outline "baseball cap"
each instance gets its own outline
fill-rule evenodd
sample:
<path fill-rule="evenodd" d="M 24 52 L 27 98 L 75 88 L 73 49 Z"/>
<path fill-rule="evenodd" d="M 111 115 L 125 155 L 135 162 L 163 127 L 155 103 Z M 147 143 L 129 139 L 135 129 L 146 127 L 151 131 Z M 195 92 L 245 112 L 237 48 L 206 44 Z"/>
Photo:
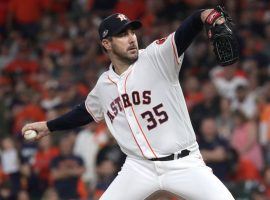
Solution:
<path fill-rule="evenodd" d="M 102 21 L 99 27 L 99 32 L 100 40 L 112 36 L 114 36 L 120 33 L 124 30 L 128 28 L 131 28 L 135 30 L 140 28 L 142 25 L 142 23 L 141 22 L 136 20 L 132 21 L 125 16 L 125 15 L 120 13 L 116 13 L 109 16 Z"/>

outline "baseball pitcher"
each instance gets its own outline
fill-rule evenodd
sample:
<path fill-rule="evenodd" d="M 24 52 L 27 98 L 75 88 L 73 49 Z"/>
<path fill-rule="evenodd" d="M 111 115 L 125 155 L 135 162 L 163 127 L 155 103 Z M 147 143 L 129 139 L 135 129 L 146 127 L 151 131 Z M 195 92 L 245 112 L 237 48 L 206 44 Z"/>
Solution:
<path fill-rule="evenodd" d="M 154 41 L 144 49 L 139 50 L 135 30 L 141 28 L 141 23 L 137 21 L 131 21 L 124 15 L 119 13 L 111 15 L 103 20 L 99 27 L 99 34 L 102 47 L 110 59 L 111 63 L 108 70 L 101 75 L 92 91 L 88 95 L 85 101 L 69 112 L 51 121 L 31 123 L 24 126 L 21 134 L 25 134 L 29 130 L 34 130 L 38 133 L 35 139 L 39 139 L 55 131 L 71 129 L 93 122 L 98 122 L 105 120 L 110 131 L 127 157 L 126 161 L 118 175 L 101 198 L 101 200 L 142 200 L 159 190 L 166 190 L 188 200 L 230 200 L 234 199 L 227 189 L 205 164 L 201 156 L 185 102 L 182 90 L 178 80 L 178 76 L 183 60 L 184 52 L 199 32 L 205 27 L 207 35 L 214 48 L 214 52 L 219 63 L 225 67 L 237 61 L 238 57 L 237 45 L 230 17 L 220 6 L 214 9 L 199 10 L 184 20 L 177 30 L 167 37 Z"/>

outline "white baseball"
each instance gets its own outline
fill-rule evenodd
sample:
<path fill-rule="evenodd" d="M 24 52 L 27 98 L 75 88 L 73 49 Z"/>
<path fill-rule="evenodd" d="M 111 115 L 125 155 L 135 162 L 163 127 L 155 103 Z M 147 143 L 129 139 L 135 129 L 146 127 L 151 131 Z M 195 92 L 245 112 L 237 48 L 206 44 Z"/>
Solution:
<path fill-rule="evenodd" d="M 27 130 L 26 132 L 25 130 L 24 137 L 26 140 L 30 140 L 34 139 L 37 135 L 37 132 L 34 130 Z"/>

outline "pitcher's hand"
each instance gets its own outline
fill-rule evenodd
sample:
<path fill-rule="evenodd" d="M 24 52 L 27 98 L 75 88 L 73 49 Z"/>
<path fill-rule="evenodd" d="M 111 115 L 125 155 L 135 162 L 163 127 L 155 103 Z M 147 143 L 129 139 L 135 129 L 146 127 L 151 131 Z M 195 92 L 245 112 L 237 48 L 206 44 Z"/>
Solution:
<path fill-rule="evenodd" d="M 24 135 L 27 130 L 35 130 L 37 133 L 38 134 L 36 138 L 34 139 L 37 140 L 38 140 L 43 137 L 49 135 L 50 132 L 48 128 L 47 123 L 46 121 L 40 121 L 42 122 L 37 122 L 26 124 L 22 129 L 22 135 Z"/>

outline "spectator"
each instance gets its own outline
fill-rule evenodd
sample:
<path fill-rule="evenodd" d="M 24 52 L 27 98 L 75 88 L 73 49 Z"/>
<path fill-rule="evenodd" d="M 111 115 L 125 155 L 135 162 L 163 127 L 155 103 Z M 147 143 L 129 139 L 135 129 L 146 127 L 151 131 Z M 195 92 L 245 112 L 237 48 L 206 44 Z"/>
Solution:
<path fill-rule="evenodd" d="M 20 176 L 21 188 L 23 191 L 27 191 L 29 195 L 30 196 L 35 199 L 37 198 L 38 199 L 43 191 L 39 188 L 39 183 L 36 175 L 32 172 L 32 167 L 31 169 L 30 163 L 26 162 L 25 162 L 21 164 L 20 169 Z"/>
<path fill-rule="evenodd" d="M 10 127 L 12 118 L 10 111 L 10 103 L 12 98 L 10 94 L 11 94 L 13 89 L 12 88 L 11 81 L 10 79 L 3 76 L 0 76 L 0 119 L 1 135 L 3 136 L 7 136 L 10 131 Z"/>
<path fill-rule="evenodd" d="M 12 138 L 7 137 L 3 139 L 1 143 L 2 150 L 1 155 L 1 163 L 3 171 L 3 173 L 7 175 L 9 178 L 10 183 L 10 187 L 12 195 L 14 195 L 19 191 L 21 186 L 20 183 L 20 166 L 19 155 Z"/>
<path fill-rule="evenodd" d="M 79 133 L 76 139 L 74 146 L 74 154 L 80 156 L 83 160 L 84 161 L 86 170 L 82 177 L 85 182 L 86 183 L 91 187 L 93 187 L 96 181 L 95 166 L 95 162 L 100 143 L 97 132 L 96 131 L 96 126 L 95 124 L 91 124 L 87 127 L 81 131 Z"/>
<path fill-rule="evenodd" d="M 40 120 L 44 120 L 45 118 L 45 113 L 39 105 L 37 105 L 37 102 L 34 102 L 32 101 L 35 101 L 35 97 L 32 98 L 34 99 L 31 99 L 32 102 L 28 103 L 26 105 L 22 106 L 22 109 L 19 109 L 15 110 L 14 108 L 14 120 L 13 129 L 13 133 L 17 135 L 20 134 L 20 127 L 27 121 L 34 121 L 38 119 Z M 24 99 L 23 95 L 24 96 L 28 96 L 25 94 L 21 94 Z M 38 98 L 40 97 L 35 96 Z M 25 97 L 28 98 L 30 97 Z"/>
<path fill-rule="evenodd" d="M 122 13 L 126 15 L 129 19 L 134 20 L 138 19 L 138 18 L 142 17 L 145 11 L 145 1 L 143 0 L 118 0 L 115 6 L 114 11 L 116 13 Z"/>
<path fill-rule="evenodd" d="M 38 190 L 42 192 L 46 190 L 50 183 L 50 164 L 53 159 L 57 156 L 59 155 L 59 150 L 58 148 L 53 146 L 50 135 L 42 140 L 39 141 L 38 145 L 38 149 L 35 154 L 31 163 L 32 165 L 33 171 L 38 180 Z"/>
<path fill-rule="evenodd" d="M 248 181 L 257 182 L 261 180 L 261 177 L 260 172 L 256 167 L 250 160 L 242 159 L 240 157 L 236 150 L 233 148 L 232 147 L 228 153 L 228 155 L 230 162 L 230 170 L 231 172 L 229 177 L 232 182 L 231 183 L 236 185 L 236 187 L 238 183 L 245 183 L 245 181 Z"/>
<path fill-rule="evenodd" d="M 259 104 L 259 136 L 260 142 L 263 146 L 267 146 L 269 144 L 270 138 L 270 91 L 270 82 L 268 81 L 263 88 L 261 94 L 260 94 L 258 99 L 260 99 Z M 269 156 L 266 157 L 266 161 L 268 164 L 270 163 L 270 159 L 268 159 Z"/>
<path fill-rule="evenodd" d="M 97 155 L 96 161 L 96 165 L 98 166 L 105 160 L 110 160 L 116 165 L 117 171 L 120 170 L 120 169 L 124 163 L 126 156 L 120 149 L 120 148 L 117 144 L 114 138 L 110 135 L 110 137 L 108 140 L 108 141 L 105 146 L 102 147 L 99 151 Z M 109 132 L 108 134 L 110 134 Z"/>
<path fill-rule="evenodd" d="M 1 0 L 0 3 L 0 37 L 6 36 L 6 24 L 8 12 L 8 8 L 9 2 L 11 0 Z"/>
<path fill-rule="evenodd" d="M 14 200 L 16 199 L 16 195 L 12 192 L 10 181 L 9 183 L 8 181 L 3 183 L 0 186 L 0 199 L 3 200 Z"/>
<path fill-rule="evenodd" d="M 94 0 L 93 6 L 92 9 L 101 12 L 102 16 L 106 16 L 105 12 L 106 13 L 107 12 L 108 13 L 112 11 L 118 0 L 112 0 L 108 2 L 107 0 Z"/>
<path fill-rule="evenodd" d="M 202 102 L 203 100 L 203 94 L 201 93 L 199 81 L 196 77 L 192 76 L 188 77 L 187 77 L 184 82 L 184 90 L 185 98 L 188 109 L 189 110 L 191 111 L 194 106 Z"/>
<path fill-rule="evenodd" d="M 266 196 L 265 189 L 263 185 L 257 185 L 256 187 L 252 189 L 251 194 L 251 200 L 268 200 L 268 197 Z"/>
<path fill-rule="evenodd" d="M 60 200 L 59 196 L 55 189 L 53 188 L 48 188 L 43 195 L 42 199 L 40 200 Z"/>
<path fill-rule="evenodd" d="M 68 10 L 70 8 L 71 4 L 72 1 L 70 0 L 43 0 L 44 4 L 43 5 L 48 11 L 54 14 L 65 14 Z"/>
<path fill-rule="evenodd" d="M 213 69 L 212 70 L 210 73 L 211 74 L 211 78 L 218 91 L 221 96 L 227 98 L 231 100 L 235 98 L 235 92 L 236 88 L 240 85 L 247 85 L 247 80 L 241 71 L 240 72 L 236 70 L 237 64 L 237 63 L 232 67 L 217 67 Z"/>
<path fill-rule="evenodd" d="M 17 200 L 30 200 L 30 197 L 27 191 L 23 190 L 20 190 L 17 195 Z"/>
<path fill-rule="evenodd" d="M 224 139 L 220 138 L 217 129 L 214 118 L 208 117 L 209 118 L 204 118 L 201 124 L 201 137 L 199 141 L 199 144 L 202 156 L 207 165 L 212 168 L 214 174 L 222 181 L 226 180 L 227 177 L 228 179 L 229 169 L 228 162 L 228 158 L 229 142 Z"/>
<path fill-rule="evenodd" d="M 69 137 L 62 137 L 59 144 L 60 154 L 52 160 L 51 165 L 51 173 L 53 185 L 55 188 L 61 200 L 62 199 L 68 200 L 80 198 L 80 195 L 78 189 L 78 185 L 80 181 L 81 177 L 85 170 L 84 166 L 83 161 L 80 156 L 75 156 L 72 152 L 72 144 Z"/>
<path fill-rule="evenodd" d="M 28 164 L 26 165 L 30 164 L 30 163 L 34 156 L 37 150 L 37 144 L 35 142 L 31 141 L 25 141 L 20 143 L 20 157 L 21 163 Z"/>
<path fill-rule="evenodd" d="M 11 60 L 12 62 L 12 58 L 13 58 L 11 54 L 10 56 L 9 47 L 7 44 L 3 44 L 2 46 L 1 44 L 0 51 L 0 72 Z M 1 6 L 1 2 L 0 4 Z"/>
<path fill-rule="evenodd" d="M 270 197 L 270 167 L 268 166 L 266 166 L 263 171 L 262 176 L 263 176 L 262 178 L 262 182 L 266 190 L 266 194 L 269 199 Z"/>
<path fill-rule="evenodd" d="M 237 151 L 240 157 L 240 161 L 242 159 L 251 161 L 256 167 L 259 170 L 261 170 L 263 166 L 263 161 L 261 148 L 257 140 L 258 138 L 257 126 L 255 122 L 251 120 L 248 120 L 246 116 L 240 111 L 235 111 L 234 114 L 234 124 L 235 124 L 232 135 L 231 142 L 232 147 L 234 147 Z"/>
<path fill-rule="evenodd" d="M 35 73 L 37 72 L 39 68 L 39 64 L 36 59 L 32 57 L 32 50 L 28 40 L 24 38 L 19 42 L 21 42 L 18 47 L 18 51 L 15 58 L 5 66 L 4 70 L 8 73 L 12 74 L 16 74 L 16 73 L 20 74 L 24 74 Z"/>
<path fill-rule="evenodd" d="M 247 86 L 243 85 L 239 85 L 236 89 L 236 98 L 234 98 L 232 102 L 231 107 L 233 111 L 238 110 L 239 110 L 245 114 L 249 119 L 254 119 L 257 114 L 257 110 L 256 99 L 255 95 L 250 93 L 248 90 Z"/>
<path fill-rule="evenodd" d="M 43 109 L 47 110 L 51 110 L 60 105 L 62 101 L 60 97 L 59 97 L 57 93 L 57 89 L 59 86 L 58 82 L 53 80 L 49 80 L 45 83 L 44 87 L 46 90 L 46 94 L 42 101 L 41 100 L 41 105 Z"/>
<path fill-rule="evenodd" d="M 94 192 L 94 200 L 98 200 L 116 176 L 118 171 L 119 171 L 125 160 L 125 156 L 122 152 L 119 147 L 116 143 L 113 137 L 112 139 L 112 136 L 107 145 L 106 145 L 98 152 L 96 160 L 97 170 L 97 183 Z"/>
<path fill-rule="evenodd" d="M 9 17 L 8 15 L 9 24 L 11 24 L 12 20 L 14 20 L 16 24 L 16 28 L 17 28 L 25 35 L 30 38 L 35 38 L 39 29 L 38 23 L 44 9 L 46 9 L 44 4 L 42 3 L 46 1 L 38 0 L 26 0 L 22 1 L 18 0 L 10 0 L 9 9 Z"/>
<path fill-rule="evenodd" d="M 230 140 L 233 127 L 233 121 L 232 117 L 231 104 L 230 100 L 225 98 L 221 98 L 220 103 L 220 112 L 216 119 L 216 122 L 219 135 L 225 139 L 229 141 Z"/>
<path fill-rule="evenodd" d="M 154 26 L 158 17 L 158 12 L 162 9 L 163 1 L 159 0 L 148 0 L 144 3 L 146 3 L 146 12 L 144 12 L 144 14 L 141 18 L 142 23 L 145 30 L 146 35 L 150 35 L 153 31 L 152 27 Z"/>
<path fill-rule="evenodd" d="M 218 115 L 219 111 L 219 97 L 216 92 L 215 86 L 210 82 L 206 82 L 202 87 L 203 101 L 195 106 L 194 107 L 191 112 L 191 120 L 196 134 L 197 133 L 198 133 L 201 122 L 205 117 L 210 116 L 215 117 Z"/>

